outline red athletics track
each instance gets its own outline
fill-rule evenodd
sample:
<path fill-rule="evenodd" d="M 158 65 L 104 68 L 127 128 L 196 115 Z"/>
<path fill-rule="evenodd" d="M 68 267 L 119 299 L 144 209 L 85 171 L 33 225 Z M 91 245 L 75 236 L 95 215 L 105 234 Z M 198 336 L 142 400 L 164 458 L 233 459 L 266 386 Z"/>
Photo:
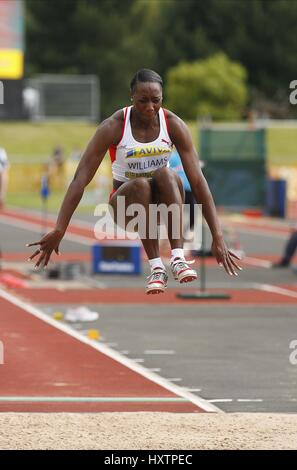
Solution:
<path fill-rule="evenodd" d="M 17 224 L 18 223 L 27 224 L 33 228 L 34 226 L 40 231 L 41 217 L 36 214 L 24 211 L 12 210 L 3 210 L 0 215 L 0 220 L 7 221 L 13 225 L 13 223 Z M 83 237 L 85 242 L 86 242 L 88 238 L 90 242 L 94 242 L 95 238 L 94 233 L 94 227 L 96 220 L 94 216 L 94 224 L 89 223 L 77 222 L 72 221 L 67 230 L 67 233 L 65 234 L 65 238 L 70 235 L 74 236 Z M 47 220 L 48 229 L 55 228 L 55 218 L 49 216 Z"/>
<path fill-rule="evenodd" d="M 153 374 L 148 371 L 143 373 L 140 365 L 134 363 L 130 368 L 128 359 L 117 358 L 117 353 L 104 346 L 82 337 L 64 325 L 55 325 L 55 322 L 33 307 L 22 303 L 19 299 L 0 289 L 0 338 L 4 351 L 4 358 L 0 363 L 1 372 L 0 377 L 1 390 L 0 401 L 0 411 L 31 412 L 77 412 L 144 411 L 189 412 L 217 411 L 215 407 L 186 392 L 179 393 L 179 388 L 161 378 L 156 377 L 154 382 Z"/>
<path fill-rule="evenodd" d="M 289 226 L 285 226 L 281 223 L 268 219 L 258 219 L 254 220 L 248 217 L 241 217 L 241 220 L 234 220 L 229 217 L 225 222 L 231 227 L 243 228 L 259 234 L 271 234 L 284 235 L 284 239 L 288 236 L 291 231 Z M 0 217 L 0 223 L 2 221 L 10 224 L 23 227 L 25 223 L 30 230 L 40 231 L 40 217 L 35 211 L 26 211 L 15 209 L 10 209 L 1 212 Z M 65 239 L 78 241 L 87 245 L 93 245 L 95 240 L 94 229 L 94 224 L 75 220 L 71 222 L 65 235 Z M 276 255 L 271 255 L 253 254 L 246 257 L 243 263 L 247 265 L 252 265 L 266 267 L 270 267 L 270 262 L 275 262 L 279 257 Z M 90 260 L 91 254 L 87 253 L 76 253 L 73 255 L 69 253 L 63 253 L 60 261 L 66 261 L 70 259 L 74 259 L 83 261 Z M 22 261 L 27 258 L 28 252 L 22 253 L 5 253 L 5 260 L 10 261 Z M 48 227 L 52 229 L 55 225 L 55 217 L 48 216 Z M 217 265 L 215 259 L 208 259 L 205 263 L 209 266 Z M 100 237 L 102 242 L 106 241 L 105 237 Z M 165 252 L 162 256 L 166 256 Z"/>
<path fill-rule="evenodd" d="M 255 221 L 247 217 L 246 218 L 242 217 L 242 220 L 239 221 L 228 219 L 228 226 L 233 227 L 240 227 L 253 230 L 262 233 L 268 232 L 270 233 L 283 234 L 285 239 L 291 231 L 290 227 L 285 226 L 276 222 L 270 223 L 267 219 L 262 219 Z M 12 221 L 14 220 L 38 225 L 38 230 L 40 227 L 40 216 L 39 216 L 33 212 L 18 210 L 12 210 L 10 209 L 2 211 L 0 217 L 7 218 Z M 66 235 L 69 233 L 76 235 L 94 238 L 93 224 L 73 221 L 68 228 Z M 48 217 L 48 224 L 49 228 L 53 228 L 55 225 L 55 218 Z M 94 223 L 96 219 L 94 215 Z"/>
<path fill-rule="evenodd" d="M 51 302 L 50 298 L 57 304 L 83 303 L 90 304 L 121 304 L 146 304 L 148 300 L 143 288 L 131 288 L 125 287 L 125 289 L 116 288 L 100 289 L 96 288 L 84 289 L 73 289 L 37 288 L 17 288 L 17 296 L 29 303 L 47 304 Z M 263 289 L 224 289 L 224 292 L 232 295 L 231 299 L 223 301 L 235 305 L 258 305 L 263 304 L 267 305 L 272 304 L 296 304 L 297 296 L 297 290 L 290 286 L 271 286 L 271 291 L 263 285 Z M 176 294 L 181 292 L 181 288 L 177 289 L 168 289 L 164 294 L 156 296 L 150 296 L 150 304 L 181 304 L 185 305 L 185 300 L 177 298 Z M 222 300 L 218 300 L 212 299 L 210 305 L 222 305 Z M 209 299 L 199 301 L 199 305 L 204 304 L 209 305 Z M 194 303 L 197 304 L 196 300 L 187 299 L 186 304 Z M 211 292 L 221 291 L 218 289 L 211 289 Z M 286 289 L 283 293 L 282 289 Z"/>
<path fill-rule="evenodd" d="M 0 411 L 158 411 L 197 412 L 202 411 L 204 403 L 195 396 L 193 403 L 189 397 L 179 393 L 178 387 L 159 383 L 141 372 L 141 366 L 125 364 L 104 350 L 104 346 L 92 343 L 85 338 L 80 339 L 78 334 L 69 330 L 64 326 L 54 327 L 48 317 L 45 321 L 32 315 L 21 304 L 5 300 L 0 294 L 0 339 L 4 344 L 5 361 L 0 367 L 1 394 L 0 399 Z M 50 298 L 56 303 L 117 303 L 116 299 L 120 299 L 120 304 L 147 303 L 147 298 L 142 289 L 91 289 L 71 290 L 19 288 L 17 292 L 18 297 L 29 303 L 49 303 Z M 262 285 L 263 289 L 232 289 L 232 298 L 226 302 L 232 304 L 272 304 L 296 303 L 297 291 L 290 286 L 268 286 Z M 16 211 L 6 211 L 3 217 L 19 223 L 23 222 L 40 229 L 40 219 L 33 214 Z M 83 237 L 85 241 L 93 244 L 94 238 L 91 224 L 73 224 L 68 228 L 71 235 Z M 151 297 L 150 301 L 157 304 L 183 303 L 186 301 L 175 298 L 180 289 L 170 290 L 161 296 Z M 260 229 L 278 233 L 289 234 L 289 229 L 262 225 Z M 24 260 L 28 254 L 14 254 L 15 259 Z M 89 257 L 89 254 L 76 253 L 74 257 L 85 256 Z M 221 301 L 212 300 L 212 304 L 221 305 Z M 64 254 L 68 256 L 73 259 L 73 254 Z M 213 264 L 214 260 L 210 259 L 208 263 Z M 191 304 L 197 301 L 186 300 Z M 10 256 L 6 252 L 5 260 Z"/>
<path fill-rule="evenodd" d="M 235 221 L 231 218 L 226 221 L 230 227 L 240 227 L 261 234 L 269 233 L 272 234 L 284 235 L 284 240 L 292 230 L 282 224 L 269 219 L 260 219 L 252 220 L 248 217 L 242 217 L 240 221 Z M 1 212 L 0 219 L 4 222 L 21 227 L 25 224 L 32 230 L 40 231 L 40 216 L 33 211 L 13 210 L 9 209 Z M 72 221 L 65 235 L 65 239 L 79 241 L 87 245 L 93 245 L 96 239 L 94 233 L 94 224 L 80 221 Z M 266 267 L 270 267 L 270 262 L 274 262 L 278 259 L 278 255 L 260 255 L 254 254 L 251 256 L 247 256 L 243 262 L 245 264 Z M 66 261 L 70 259 L 83 260 L 90 260 L 91 254 L 83 253 L 79 253 L 71 254 L 63 253 L 59 261 Z M 10 261 L 21 261 L 26 260 L 28 253 L 23 254 L 19 253 L 5 253 L 5 260 Z M 55 225 L 55 217 L 48 216 L 48 227 L 52 229 Z M 209 267 L 217 264 L 214 259 L 209 259 L 205 262 Z M 108 241 L 102 236 L 100 242 Z M 164 252 L 162 256 L 167 256 Z"/>
<path fill-rule="evenodd" d="M 59 261 L 72 261 L 74 260 L 84 262 L 90 262 L 91 258 L 91 253 L 87 252 L 61 252 L 61 258 L 56 257 L 55 253 L 53 254 L 54 258 L 52 259 L 59 259 Z M 4 252 L 2 255 L 4 261 L 8 261 L 23 262 L 27 259 L 29 255 L 29 251 L 25 252 Z M 279 259 L 279 255 L 263 254 L 259 254 L 257 253 L 252 255 L 253 259 L 260 262 L 264 260 L 268 262 L 275 262 Z M 207 267 L 217 266 L 217 262 L 214 258 L 208 257 L 210 258 L 205 258 L 205 263 Z M 243 265 L 248 265 L 253 264 L 248 261 L 252 258 L 250 254 L 241 261 Z M 297 264 L 297 254 L 292 261 L 292 264 Z"/>

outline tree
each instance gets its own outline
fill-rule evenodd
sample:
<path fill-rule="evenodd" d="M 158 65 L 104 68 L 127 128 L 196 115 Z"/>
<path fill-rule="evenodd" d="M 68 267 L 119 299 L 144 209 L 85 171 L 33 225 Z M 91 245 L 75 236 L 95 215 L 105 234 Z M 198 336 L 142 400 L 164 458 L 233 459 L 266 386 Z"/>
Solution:
<path fill-rule="evenodd" d="M 168 107 L 185 119 L 195 119 L 198 117 L 208 116 L 216 120 L 232 120 L 240 118 L 247 99 L 247 89 L 246 82 L 247 74 L 243 66 L 239 63 L 230 61 L 225 54 L 219 53 L 207 59 L 190 63 L 182 62 L 168 71 L 167 79 L 166 93 Z"/>
<path fill-rule="evenodd" d="M 139 68 L 154 68 L 158 51 L 153 42 L 147 38 L 154 36 L 154 30 L 160 24 L 159 17 L 160 8 L 158 2 L 144 2 L 140 0 L 60 0 L 57 4 L 47 0 L 27 0 L 27 75 L 38 73 L 62 73 L 95 74 L 100 78 L 101 90 L 101 114 L 103 118 L 122 106 L 126 105 L 129 97 L 129 84 L 132 77 Z"/>
<path fill-rule="evenodd" d="M 297 37 L 296 33 L 297 13 L 297 1 L 289 0 L 179 0 L 60 0 L 56 2 L 49 0 L 26 0 L 26 76 L 38 73 L 82 73 L 95 74 L 100 77 L 102 96 L 102 118 L 127 103 L 129 82 L 133 74 L 141 67 L 154 69 L 163 76 L 171 68 L 183 61 L 192 62 L 206 58 L 222 51 L 232 60 L 240 62 L 248 71 L 248 85 L 254 96 L 259 96 L 277 103 L 288 103 L 289 83 L 296 78 L 297 62 Z"/>
<path fill-rule="evenodd" d="M 248 78 L 249 90 L 253 91 L 254 96 L 262 96 L 264 101 L 281 105 L 282 109 L 288 106 L 288 88 L 290 81 L 296 77 L 297 63 L 297 37 L 296 33 L 297 11 L 297 2 L 292 0 L 209 0 L 205 2 L 200 0 L 162 2 L 162 28 L 159 32 L 156 40 L 156 44 L 163 44 L 158 57 L 157 66 L 162 74 L 182 60 L 189 62 L 204 58 L 223 50 L 230 59 L 240 62 L 248 71 Z"/>

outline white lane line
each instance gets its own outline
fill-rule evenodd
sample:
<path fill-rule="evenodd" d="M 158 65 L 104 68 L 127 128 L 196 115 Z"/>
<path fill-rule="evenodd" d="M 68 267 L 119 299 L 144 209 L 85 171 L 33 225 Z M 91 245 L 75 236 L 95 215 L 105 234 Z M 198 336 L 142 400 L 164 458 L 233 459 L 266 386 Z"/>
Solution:
<path fill-rule="evenodd" d="M 109 239 L 107 233 L 98 232 L 94 232 L 95 228 L 95 224 L 94 226 L 90 228 L 90 235 L 79 235 L 71 233 L 68 229 L 63 238 L 78 243 L 88 245 L 92 245 L 97 242 L 108 242 L 109 245 L 122 245 L 129 246 L 134 245 L 141 246 L 141 243 L 139 239 L 131 240 L 124 238 L 114 238 L 114 231 L 109 235 Z M 17 227 L 40 233 L 41 227 L 41 221 L 39 224 L 38 220 L 34 221 L 25 221 L 21 220 L 13 219 L 13 216 L 0 215 L 0 223 Z M 81 228 L 74 223 L 70 226 L 79 228 Z"/>
<path fill-rule="evenodd" d="M 38 232 L 40 236 L 41 225 L 39 223 L 15 220 L 10 217 L 4 215 L 0 215 L 0 222 L 8 225 L 23 229 L 28 230 L 32 232 Z M 93 245 L 96 241 L 95 237 L 90 237 L 72 234 L 69 232 L 65 232 L 64 239 L 74 242 L 86 245 Z"/>
<path fill-rule="evenodd" d="M 178 378 L 167 378 L 167 380 L 169 380 L 171 382 L 181 382 L 182 380 L 182 378 L 180 378 L 176 377 Z"/>
<path fill-rule="evenodd" d="M 237 232 L 245 234 L 253 235 L 258 236 L 265 236 L 273 238 L 276 238 L 284 240 L 288 237 L 290 231 L 286 232 L 272 232 L 267 229 L 250 228 L 234 227 L 235 228 Z"/>
<path fill-rule="evenodd" d="M 230 398 L 226 398 L 224 399 L 215 399 L 207 400 L 211 403 L 220 403 L 231 402 L 234 400 Z"/>
<path fill-rule="evenodd" d="M 177 353 L 173 350 L 146 350 L 145 349 L 144 354 L 149 355 L 173 355 Z"/>
<path fill-rule="evenodd" d="M 75 228 L 82 229 L 89 229 L 93 234 L 95 225 L 99 218 L 99 216 L 94 213 L 91 214 L 94 218 L 93 222 L 89 222 L 78 218 L 74 216 L 71 222 L 71 226 Z M 21 211 L 17 208 L 12 207 L 10 211 L 10 217 L 17 217 L 26 214 L 36 219 L 37 224 L 40 216 L 37 211 L 25 209 Z M 126 232 L 118 227 L 117 227 L 116 231 L 117 235 L 116 241 L 118 241 L 129 244 L 137 244 L 141 245 L 141 242 L 138 237 L 134 240 L 130 240 L 126 238 Z M 111 226 L 105 228 L 112 230 L 109 233 L 110 237 L 109 242 L 113 241 L 114 237 L 114 225 L 112 224 Z M 97 231 L 99 241 L 105 240 L 107 233 Z M 55 224 L 57 219 L 56 215 L 48 214 L 48 220 Z M 108 207 L 108 203 L 106 203 L 106 208 Z M 15 212 L 15 215 L 12 213 Z M 94 210 L 95 213 L 95 207 Z"/>
<path fill-rule="evenodd" d="M 20 228 L 26 229 L 31 231 L 40 233 L 41 222 L 34 222 L 22 221 L 14 219 L 10 216 L 0 215 L 0 222 L 13 226 Z M 95 235 L 91 237 L 81 235 L 71 234 L 69 231 L 64 234 L 64 239 L 77 243 L 85 245 L 93 245 L 97 239 Z M 272 263 L 269 261 L 252 257 L 246 256 L 243 260 L 243 264 L 267 268 L 267 269 L 271 268 Z M 75 222 L 74 227 L 75 225 L 79 228 L 85 228 L 94 229 L 93 225 L 86 223 L 79 223 Z M 125 240 L 119 240 L 124 244 L 129 244 L 132 242 Z M 109 243 L 118 243 L 118 240 L 109 240 Z M 169 261 L 170 263 L 170 258 L 167 259 L 169 265 Z M 55 221 L 54 216 L 51 220 Z M 138 240 L 133 242 L 135 243 L 139 242 Z"/>
<path fill-rule="evenodd" d="M 0 403 L 15 402 L 29 402 L 33 403 L 48 402 L 63 403 L 68 402 L 73 403 L 88 403 L 125 402 L 187 402 L 188 400 L 184 398 L 178 397 L 66 397 L 28 396 L 22 396 L 18 397 L 12 396 L 2 396 L 0 399 Z"/>
<path fill-rule="evenodd" d="M 130 359 L 124 356 L 118 352 L 112 349 L 105 344 L 96 343 L 78 332 L 72 329 L 68 325 L 62 324 L 57 322 L 39 309 L 23 301 L 0 288 L 0 297 L 8 301 L 43 321 L 64 332 L 70 336 L 95 349 L 144 377 L 180 397 L 184 398 L 200 408 L 208 412 L 216 412 L 223 413 L 223 410 L 221 410 L 214 405 L 203 398 L 186 391 L 177 385 L 170 382 L 164 378 L 159 376 L 141 365 L 134 362 Z"/>
<path fill-rule="evenodd" d="M 262 402 L 265 400 L 261 399 L 241 399 L 239 398 L 235 401 L 240 402 Z"/>
<path fill-rule="evenodd" d="M 297 299 L 297 293 L 296 291 L 292 291 L 288 289 L 279 287 L 274 285 L 264 284 L 258 284 L 257 287 L 260 290 L 264 291 L 278 294 L 290 297 L 295 298 Z"/>
<path fill-rule="evenodd" d="M 88 229 L 93 233 L 95 225 L 99 218 L 99 215 L 91 214 L 94 217 L 93 222 L 87 221 L 80 219 L 75 216 L 71 219 L 71 226 L 80 229 Z M 13 217 L 22 217 L 24 214 L 36 219 L 37 224 L 41 215 L 37 211 L 25 209 L 20 210 L 16 208 L 10 206 L 9 212 L 8 216 Z M 47 215 L 48 220 L 55 224 L 58 216 L 51 214 Z M 125 231 L 123 230 L 120 232 L 125 240 Z M 105 236 L 105 233 L 99 231 L 99 235 Z M 122 239 L 120 236 L 119 238 L 121 241 Z M 113 231 L 113 225 L 111 228 Z M 107 209 L 108 204 L 106 204 Z M 95 212 L 95 207 L 94 210 Z"/>
<path fill-rule="evenodd" d="M 150 371 L 155 372 L 160 372 L 161 370 L 161 368 L 149 368 Z"/>
<path fill-rule="evenodd" d="M 132 358 L 131 359 L 132 361 L 136 363 L 143 363 L 146 361 L 142 358 L 134 358 L 136 359 Z"/>
<path fill-rule="evenodd" d="M 250 403 L 258 402 L 262 402 L 265 400 L 261 399 L 250 399 L 246 398 L 242 399 L 238 398 L 239 399 L 225 398 L 217 398 L 219 399 L 214 399 L 208 400 L 209 402 L 214 403 L 221 403 L 238 402 L 242 402 L 247 403 L 252 402 Z"/>
<path fill-rule="evenodd" d="M 243 265 L 249 265 L 267 268 L 271 268 L 272 262 L 267 260 L 257 258 L 246 256 L 244 256 L 242 260 Z M 170 258 L 162 258 L 163 261 L 166 266 L 169 266 L 170 264 Z M 199 263 L 200 258 L 199 258 L 195 260 L 197 262 L 194 264 L 198 265 Z"/>
<path fill-rule="evenodd" d="M 201 388 L 195 388 L 187 387 L 183 387 L 184 390 L 191 392 L 200 392 L 201 390 Z"/>
<path fill-rule="evenodd" d="M 236 224 L 234 227 L 237 231 L 245 234 L 246 233 L 257 236 L 269 236 L 273 238 L 277 238 L 286 239 L 289 234 L 290 228 L 288 228 L 288 233 L 284 232 L 272 232 L 268 229 L 260 226 L 251 228 Z M 73 218 L 73 224 L 79 228 L 85 228 L 93 230 L 95 224 L 98 218 L 95 214 L 91 214 L 94 218 L 94 223 L 83 220 L 76 217 Z M 18 207 L 10 206 L 11 212 L 15 212 L 17 216 L 19 213 L 20 215 L 27 214 L 37 219 L 40 215 L 37 210 L 29 209 L 19 209 Z M 56 223 L 56 216 L 48 213 L 48 219 L 55 223 Z M 272 226 L 272 230 L 274 229 Z M 13 216 L 13 214 L 10 215 Z"/>
<path fill-rule="evenodd" d="M 14 216 L 13 211 L 17 216 L 21 216 L 25 214 L 29 216 L 34 217 L 37 219 L 41 216 L 39 212 L 35 210 L 25 209 L 20 210 L 18 207 L 10 206 L 9 208 L 10 216 L 12 217 Z M 72 219 L 74 223 L 74 225 L 80 228 L 86 228 L 92 230 L 96 221 L 96 216 L 92 214 L 94 217 L 94 223 L 85 221 L 86 220 L 79 219 L 75 217 Z M 56 223 L 57 217 L 56 215 L 51 214 L 47 214 L 47 218 L 53 223 Z"/>
<path fill-rule="evenodd" d="M 247 256 L 243 258 L 243 264 L 246 264 L 254 266 L 262 267 L 267 268 L 271 268 L 272 262 L 270 261 L 265 260 Z"/>
<path fill-rule="evenodd" d="M 262 226 L 254 227 L 249 227 L 242 224 L 238 225 L 237 223 L 233 224 L 231 223 L 236 230 L 243 233 L 249 232 L 254 235 L 258 235 L 260 236 L 265 235 L 276 236 L 277 238 L 282 237 L 286 238 L 289 233 L 283 232 L 272 232 L 267 228 Z M 26 214 L 30 216 L 38 218 L 40 214 L 37 210 L 31 209 L 21 209 L 18 207 L 10 206 L 8 210 L 12 213 L 11 216 L 13 216 L 13 211 L 17 215 L 21 215 Z M 92 217 L 94 217 L 94 223 L 92 222 L 81 219 L 79 216 L 74 216 L 73 221 L 76 226 L 82 228 L 88 228 L 92 229 L 97 220 L 98 216 L 92 213 Z M 56 221 L 56 216 L 52 214 L 48 214 L 48 219 L 55 223 Z M 225 223 L 230 224 L 229 220 Z M 272 225 L 272 231 L 274 228 Z M 283 226 L 279 227 L 283 229 Z M 287 228 L 290 230 L 290 227 Z M 108 205 L 106 202 L 106 206 Z"/>

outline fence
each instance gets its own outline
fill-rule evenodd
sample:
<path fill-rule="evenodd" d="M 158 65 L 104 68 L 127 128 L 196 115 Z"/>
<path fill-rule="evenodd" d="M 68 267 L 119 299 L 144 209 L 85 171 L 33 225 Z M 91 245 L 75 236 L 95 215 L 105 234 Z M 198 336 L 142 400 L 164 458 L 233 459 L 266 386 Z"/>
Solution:
<path fill-rule="evenodd" d="M 25 81 L 24 98 L 25 106 L 30 118 L 34 120 L 57 119 L 74 119 L 95 121 L 99 120 L 99 107 L 100 103 L 99 82 L 98 77 L 93 75 L 57 75 L 43 74 Z"/>
<path fill-rule="evenodd" d="M 250 129 L 239 126 L 232 128 L 217 125 L 219 126 L 203 127 L 200 130 L 200 148 L 201 158 L 205 164 L 204 171 L 215 200 L 217 204 L 226 206 L 239 208 L 243 207 L 263 207 L 265 203 L 266 163 L 265 129 Z"/>

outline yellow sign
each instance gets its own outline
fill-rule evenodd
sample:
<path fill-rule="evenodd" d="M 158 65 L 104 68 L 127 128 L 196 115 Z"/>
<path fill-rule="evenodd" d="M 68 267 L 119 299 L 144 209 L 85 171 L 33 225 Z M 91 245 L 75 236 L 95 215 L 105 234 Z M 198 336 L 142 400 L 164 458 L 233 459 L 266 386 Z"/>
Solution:
<path fill-rule="evenodd" d="M 0 79 L 19 79 L 23 77 L 23 53 L 21 50 L 13 49 L 0 49 Z"/>

